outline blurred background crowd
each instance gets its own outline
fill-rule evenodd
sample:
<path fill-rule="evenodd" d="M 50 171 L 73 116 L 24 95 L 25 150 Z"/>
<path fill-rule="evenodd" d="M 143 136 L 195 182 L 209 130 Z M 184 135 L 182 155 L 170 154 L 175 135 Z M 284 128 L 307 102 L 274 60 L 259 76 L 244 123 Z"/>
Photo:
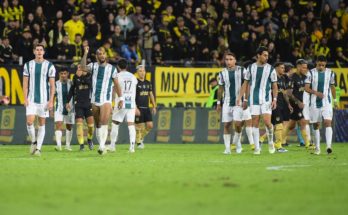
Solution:
<path fill-rule="evenodd" d="M 104 47 L 110 60 L 115 61 L 121 57 L 125 58 L 135 64 L 140 63 L 143 58 L 148 65 L 170 65 L 175 64 L 192 65 L 203 63 L 213 66 L 222 66 L 222 57 L 226 49 L 235 53 L 239 61 L 244 62 L 252 59 L 257 48 L 261 45 L 268 48 L 270 55 L 269 63 L 280 61 L 294 63 L 299 57 L 310 61 L 320 54 L 327 57 L 329 61 L 339 67 L 348 65 L 348 2 L 344 0 L 189 0 L 24 0 L 1 0 L 0 11 L 0 64 L 22 63 L 33 58 L 32 50 L 33 44 L 42 43 L 46 46 L 46 58 L 58 61 L 78 62 L 83 54 L 83 46 L 90 45 L 92 53 L 100 46 Z"/>

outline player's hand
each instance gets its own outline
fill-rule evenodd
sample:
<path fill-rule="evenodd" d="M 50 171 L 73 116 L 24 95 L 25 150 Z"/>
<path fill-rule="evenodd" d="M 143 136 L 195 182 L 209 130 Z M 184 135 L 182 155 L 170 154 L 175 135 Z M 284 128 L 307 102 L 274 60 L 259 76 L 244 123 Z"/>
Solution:
<path fill-rule="evenodd" d="M 241 106 L 241 98 L 237 97 L 236 104 L 236 106 Z"/>
<path fill-rule="evenodd" d="M 273 100 L 271 104 L 271 106 L 272 110 L 276 109 L 277 105 L 277 101 L 275 100 Z"/>
<path fill-rule="evenodd" d="M 118 109 L 122 109 L 123 105 L 124 100 L 123 102 L 122 100 L 118 102 Z"/>
<path fill-rule="evenodd" d="M 27 98 L 25 98 L 24 105 L 26 107 L 30 106 L 29 105 L 29 102 Z"/>
<path fill-rule="evenodd" d="M 53 101 L 49 101 L 47 105 L 47 107 L 49 111 L 53 110 Z"/>
<path fill-rule="evenodd" d="M 243 110 L 246 110 L 248 107 L 248 101 L 243 101 L 243 105 L 242 103 Z"/>
<path fill-rule="evenodd" d="M 298 105 L 299 108 L 302 109 L 304 108 L 304 104 L 301 102 L 299 102 Z"/>
<path fill-rule="evenodd" d="M 137 108 L 135 110 L 135 116 L 140 116 L 141 114 L 140 110 Z"/>
<path fill-rule="evenodd" d="M 154 107 L 152 109 L 152 114 L 155 115 L 156 115 L 157 111 L 157 109 L 158 108 Z"/>
<path fill-rule="evenodd" d="M 321 99 L 325 98 L 324 97 L 323 93 L 319 92 L 316 92 L 315 95 Z"/>
<path fill-rule="evenodd" d="M 67 111 L 70 112 L 71 111 L 71 107 L 69 103 L 67 103 L 66 106 Z"/>
<path fill-rule="evenodd" d="M 289 103 L 288 108 L 291 114 L 293 112 L 293 108 Z"/>
<path fill-rule="evenodd" d="M 217 104 L 216 109 L 217 112 L 220 113 L 222 108 L 221 104 Z"/>
<path fill-rule="evenodd" d="M 89 46 L 84 46 L 84 54 L 88 54 L 89 50 Z"/>

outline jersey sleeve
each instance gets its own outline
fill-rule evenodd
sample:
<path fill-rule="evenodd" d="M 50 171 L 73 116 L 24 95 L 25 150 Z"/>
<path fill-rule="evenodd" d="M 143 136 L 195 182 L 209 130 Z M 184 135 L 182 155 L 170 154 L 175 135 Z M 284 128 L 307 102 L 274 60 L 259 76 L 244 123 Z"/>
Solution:
<path fill-rule="evenodd" d="M 88 71 L 93 72 L 93 67 L 94 63 L 90 63 L 86 66 Z"/>
<path fill-rule="evenodd" d="M 311 84 L 312 80 L 312 75 L 310 71 L 309 73 L 308 71 L 307 76 L 305 80 L 305 84 Z"/>
<path fill-rule="evenodd" d="M 250 81 L 251 77 L 251 64 L 248 68 L 248 69 L 245 70 L 244 75 L 244 80 Z"/>
<path fill-rule="evenodd" d="M 335 74 L 332 70 L 331 72 L 330 83 L 330 85 L 336 85 L 335 80 Z"/>
<path fill-rule="evenodd" d="M 222 72 L 223 71 L 219 72 L 218 77 L 218 84 L 221 86 L 223 86 L 225 82 L 223 78 Z"/>
<path fill-rule="evenodd" d="M 49 69 L 48 73 L 48 77 L 51 78 L 55 78 L 56 74 L 56 70 L 53 64 L 52 64 Z"/>
<path fill-rule="evenodd" d="M 270 79 L 272 83 L 277 82 L 277 74 L 274 68 L 271 69 Z"/>
<path fill-rule="evenodd" d="M 116 78 L 118 73 L 116 67 L 112 66 L 112 74 L 111 75 L 114 80 Z"/>
<path fill-rule="evenodd" d="M 23 75 L 29 77 L 30 76 L 29 69 L 29 63 L 25 63 L 24 66 L 23 71 Z"/>

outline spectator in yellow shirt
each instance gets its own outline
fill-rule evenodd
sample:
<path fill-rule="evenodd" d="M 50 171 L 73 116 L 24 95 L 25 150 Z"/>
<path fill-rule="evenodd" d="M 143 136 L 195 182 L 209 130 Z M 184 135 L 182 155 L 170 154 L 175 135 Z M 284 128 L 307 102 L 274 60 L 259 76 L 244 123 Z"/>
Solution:
<path fill-rule="evenodd" d="M 78 34 L 80 34 L 83 38 L 85 31 L 85 26 L 83 22 L 81 21 L 79 16 L 78 13 L 74 12 L 72 16 L 72 19 L 68 20 L 64 25 L 64 28 L 69 37 L 70 44 L 71 43 L 73 43 L 75 39 L 75 35 Z"/>

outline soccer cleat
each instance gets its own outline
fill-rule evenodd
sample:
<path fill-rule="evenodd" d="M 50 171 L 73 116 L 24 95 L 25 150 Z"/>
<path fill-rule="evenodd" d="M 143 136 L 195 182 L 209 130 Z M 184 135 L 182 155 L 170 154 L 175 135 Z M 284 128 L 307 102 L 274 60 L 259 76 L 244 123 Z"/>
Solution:
<path fill-rule="evenodd" d="M 80 146 L 80 150 L 79 148 L 80 151 L 84 151 L 85 146 L 86 145 L 82 144 Z"/>
<path fill-rule="evenodd" d="M 36 149 L 33 155 L 37 156 L 41 156 L 41 151 L 38 149 Z"/>
<path fill-rule="evenodd" d="M 250 144 L 250 148 L 251 150 L 255 150 L 255 144 Z"/>
<path fill-rule="evenodd" d="M 282 147 L 288 147 L 290 145 L 288 143 L 284 143 L 283 145 L 282 143 Z"/>
<path fill-rule="evenodd" d="M 90 150 L 93 150 L 94 147 L 93 143 L 91 139 L 87 139 L 88 146 Z"/>
<path fill-rule="evenodd" d="M 116 147 L 112 147 L 111 145 L 106 145 L 106 150 L 111 152 L 115 152 L 116 151 Z"/>
<path fill-rule="evenodd" d="M 332 153 L 332 149 L 331 148 L 327 148 L 327 153 L 330 154 Z"/>
<path fill-rule="evenodd" d="M 135 151 L 134 147 L 130 147 L 129 150 L 130 153 L 135 153 Z"/>
<path fill-rule="evenodd" d="M 314 144 L 310 144 L 309 146 L 309 150 L 315 150 L 315 145 Z"/>
<path fill-rule="evenodd" d="M 297 146 L 301 147 L 304 147 L 306 145 L 302 142 L 299 142 L 301 143 Z"/>
<path fill-rule="evenodd" d="M 67 146 L 66 145 L 65 150 L 69 151 L 73 151 L 72 150 L 71 146 Z"/>
<path fill-rule="evenodd" d="M 61 146 L 57 146 L 53 149 L 55 149 L 55 151 L 62 151 L 62 150 Z"/>
<path fill-rule="evenodd" d="M 236 145 L 235 144 L 231 144 L 231 150 L 235 150 L 236 149 Z"/>
<path fill-rule="evenodd" d="M 141 144 L 137 144 L 137 148 L 142 149 L 144 149 L 145 148 L 144 143 L 139 143 Z"/>
<path fill-rule="evenodd" d="M 225 150 L 223 153 L 223 154 L 228 155 L 232 154 L 231 153 L 231 151 L 229 150 Z"/>
<path fill-rule="evenodd" d="M 236 151 L 237 154 L 241 154 L 243 149 L 241 148 L 237 148 Z"/>
<path fill-rule="evenodd" d="M 283 148 L 279 148 L 278 150 L 277 148 L 277 152 L 282 153 L 288 152 L 289 151 Z"/>
<path fill-rule="evenodd" d="M 33 154 L 35 153 L 37 145 L 37 142 L 35 142 L 31 144 L 30 149 L 30 153 Z"/>
<path fill-rule="evenodd" d="M 313 154 L 318 155 L 320 155 L 320 149 L 318 149 L 316 148 Z"/>
<path fill-rule="evenodd" d="M 270 154 L 274 154 L 276 150 L 274 146 L 274 144 L 269 144 L 269 152 Z"/>
<path fill-rule="evenodd" d="M 98 149 L 98 154 L 103 155 L 105 155 L 107 152 L 107 150 L 105 149 Z"/>
<path fill-rule="evenodd" d="M 260 149 L 256 150 L 256 148 L 253 154 L 256 155 L 260 155 L 261 154 L 261 150 Z"/>

